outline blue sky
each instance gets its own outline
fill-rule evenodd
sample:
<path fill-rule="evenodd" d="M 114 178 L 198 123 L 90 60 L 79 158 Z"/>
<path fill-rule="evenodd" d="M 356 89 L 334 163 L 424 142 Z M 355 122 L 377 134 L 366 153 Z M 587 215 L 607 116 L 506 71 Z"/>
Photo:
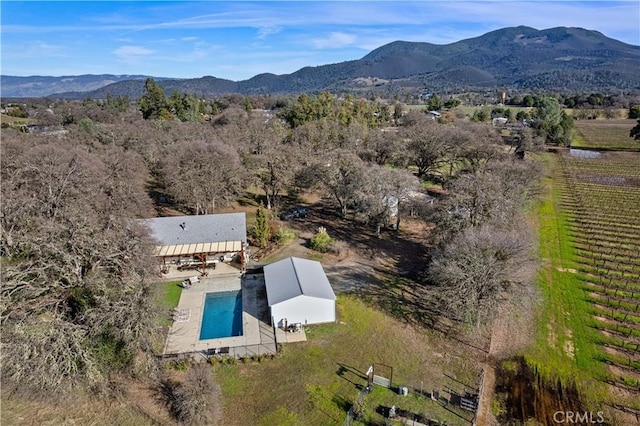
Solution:
<path fill-rule="evenodd" d="M 444 44 L 478 36 L 495 29 L 511 26 L 525 25 L 540 29 L 562 26 L 580 27 L 595 30 L 630 44 L 640 45 L 640 2 L 636 0 L 611 2 L 597 1 L 474 1 L 426 0 L 414 2 L 390 1 L 279 1 L 275 2 L 215 1 L 158 1 L 101 2 L 89 1 L 67 2 L 58 1 L 44 2 L 2 0 L 0 4 L 1 20 L 1 74 L 22 76 L 35 75 L 57 76 L 87 74 L 139 74 L 160 77 L 192 78 L 209 75 L 239 81 L 264 72 L 279 74 L 289 73 L 303 67 L 358 59 L 377 47 L 396 40 L 417 41 Z"/>

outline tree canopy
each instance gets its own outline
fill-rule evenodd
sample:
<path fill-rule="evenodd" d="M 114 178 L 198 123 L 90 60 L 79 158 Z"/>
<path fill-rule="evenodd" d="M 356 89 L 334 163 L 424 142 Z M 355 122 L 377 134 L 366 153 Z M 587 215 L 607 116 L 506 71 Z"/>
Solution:
<path fill-rule="evenodd" d="M 633 127 L 630 131 L 630 137 L 634 138 L 635 140 L 640 141 L 640 119 L 638 119 L 636 126 Z"/>
<path fill-rule="evenodd" d="M 64 389 L 79 383 L 95 383 L 105 380 L 111 371 L 130 368 L 139 350 L 147 351 L 151 342 L 153 319 L 151 285 L 153 281 L 151 254 L 152 246 L 146 231 L 133 220 L 137 215 L 148 214 L 150 203 L 144 189 L 145 178 L 139 157 L 114 146 L 97 152 L 71 142 L 55 140 L 29 144 L 3 134 L 1 244 L 3 275 L 2 298 L 2 344 L 3 384 L 18 384 L 34 391 Z"/>
<path fill-rule="evenodd" d="M 154 329 L 152 241 L 136 219 L 165 213 L 212 214 L 237 202 L 264 202 L 257 216 L 256 243 L 263 246 L 269 242 L 269 217 L 304 191 L 311 190 L 322 198 L 323 210 L 359 227 L 368 227 L 383 239 L 385 229 L 395 229 L 392 238 L 402 238 L 401 221 L 410 210 L 429 222 L 429 240 L 438 249 L 416 263 L 428 265 L 425 276 L 438 292 L 452 296 L 461 281 L 441 279 L 436 260 L 465 266 L 465 258 L 454 259 L 456 251 L 446 243 L 477 250 L 499 246 L 501 241 L 484 241 L 485 234 L 514 233 L 519 222 L 518 208 L 533 188 L 537 170 L 527 161 L 514 160 L 494 126 L 469 122 L 454 114 L 447 125 L 430 119 L 421 110 L 404 115 L 400 107 L 395 121 L 384 103 L 348 95 L 304 95 L 289 100 L 229 95 L 207 101 L 175 92 L 167 99 L 162 87 L 151 79 L 145 83 L 146 92 L 135 107 L 125 108 L 126 98 L 109 98 L 104 102 L 90 100 L 26 107 L 44 123 L 64 129 L 56 135 L 21 133 L 2 128 L 2 213 L 0 217 L 3 278 L 2 303 L 3 384 L 13 383 L 26 389 L 61 389 L 67 384 L 100 384 L 114 374 L 138 369 L 140 362 L 155 354 L 152 343 Z M 437 203 L 429 204 L 423 186 L 436 181 L 445 190 Z M 502 283 L 491 287 L 492 294 L 477 296 L 486 301 L 509 288 Z M 472 305 L 475 319 L 493 305 L 483 302 Z M 496 257 L 465 253 L 485 265 L 497 262 Z M 533 135 L 523 135 L 519 145 L 523 149 L 533 146 Z M 539 116 L 555 124 L 555 111 L 541 110 Z M 252 109 L 268 105 L 278 109 L 273 112 Z"/>
<path fill-rule="evenodd" d="M 147 78 L 144 86 L 145 90 L 145 94 L 138 99 L 138 106 L 142 114 L 144 119 L 171 119 L 171 115 L 169 111 L 169 105 L 163 88 L 155 82 L 155 80 L 151 78 Z"/>
<path fill-rule="evenodd" d="M 572 117 L 566 114 L 562 109 L 557 99 L 553 97 L 544 97 L 539 102 L 534 114 L 536 120 L 533 127 L 545 138 L 547 143 L 553 144 L 568 145 L 570 144 L 574 134 L 574 126 Z"/>

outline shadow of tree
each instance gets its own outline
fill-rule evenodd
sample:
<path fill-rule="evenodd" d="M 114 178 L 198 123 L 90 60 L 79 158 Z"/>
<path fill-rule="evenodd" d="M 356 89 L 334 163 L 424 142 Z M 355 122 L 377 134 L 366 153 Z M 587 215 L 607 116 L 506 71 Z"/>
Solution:
<path fill-rule="evenodd" d="M 350 215 L 346 218 L 341 216 L 337 209 L 323 200 L 311 206 L 307 217 L 296 219 L 290 222 L 290 226 L 297 231 L 305 233 L 315 233 L 319 227 L 324 227 L 332 238 L 346 242 L 351 250 L 357 252 L 358 256 L 369 260 L 383 263 L 390 268 L 389 272 L 405 277 L 418 278 L 425 268 L 428 257 L 428 236 L 400 231 L 384 229 L 380 237 L 376 236 L 375 227 L 359 222 Z M 416 259 L 424 259 L 424 262 L 416 261 Z"/>
<path fill-rule="evenodd" d="M 175 416 L 174 406 L 177 399 L 176 391 L 180 385 L 178 381 L 167 378 L 161 380 L 158 386 L 155 390 L 155 396 L 156 400 L 164 406 L 171 412 L 172 416 Z"/>
<path fill-rule="evenodd" d="M 486 352 L 485 341 L 474 342 L 483 336 L 468 340 L 461 332 L 462 325 L 445 317 L 437 293 L 437 288 L 429 284 L 424 278 L 430 255 L 429 237 L 426 225 L 423 232 L 385 229 L 379 239 L 376 235 L 374 227 L 355 220 L 352 216 L 342 217 L 331 201 L 322 200 L 309 207 L 309 215 L 305 218 L 299 218 L 290 222 L 289 226 L 300 233 L 314 234 L 320 226 L 324 227 L 332 238 L 343 241 L 348 245 L 348 249 L 356 253 L 344 264 L 337 263 L 324 266 L 325 270 L 336 292 L 356 295 L 367 303 L 406 323 L 440 333 L 474 349 Z"/>

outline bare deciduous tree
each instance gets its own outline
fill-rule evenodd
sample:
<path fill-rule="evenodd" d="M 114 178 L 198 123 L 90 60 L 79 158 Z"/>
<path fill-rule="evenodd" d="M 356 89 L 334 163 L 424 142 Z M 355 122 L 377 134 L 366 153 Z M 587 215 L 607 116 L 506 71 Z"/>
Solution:
<path fill-rule="evenodd" d="M 301 166 L 296 156 L 297 152 L 289 144 L 274 143 L 264 147 L 262 153 L 258 155 L 248 156 L 245 160 L 245 166 L 252 177 L 254 183 L 264 191 L 266 198 L 266 208 L 271 209 L 278 206 L 279 198 L 285 189 L 292 187 L 295 176 Z"/>
<path fill-rule="evenodd" d="M 137 176 L 126 173 L 136 160 L 117 148 L 100 152 L 79 146 L 73 141 L 31 139 L 29 144 L 16 145 L 16 139 L 3 139 L 2 174 L 2 204 L 0 249 L 3 273 L 1 324 L 3 383 L 19 384 L 21 388 L 32 390 L 61 390 L 78 382 L 99 382 L 115 365 L 123 369 L 140 349 L 149 355 L 153 325 L 151 286 L 153 280 L 151 255 L 152 247 L 145 230 L 132 221 L 130 207 L 135 213 L 145 209 L 145 203 L 137 199 L 144 191 Z"/>
<path fill-rule="evenodd" d="M 372 223 L 376 226 L 376 234 L 380 236 L 381 227 L 393 217 L 396 217 L 396 227 L 400 222 L 400 204 L 406 201 L 410 193 L 419 187 L 419 180 L 409 172 L 401 169 L 392 169 L 375 165 L 371 165 L 365 172 L 366 177 L 366 182 L 360 189 L 357 200 L 357 209 L 367 222 Z"/>
<path fill-rule="evenodd" d="M 340 209 L 342 216 L 346 218 L 348 208 L 354 205 L 359 191 L 366 181 L 365 174 L 365 167 L 361 159 L 354 154 L 347 151 L 337 150 L 326 156 L 319 162 L 309 167 L 308 172 L 312 175 L 312 179 L 318 182 L 323 189 L 336 201 Z"/>
<path fill-rule="evenodd" d="M 485 225 L 480 227 L 470 228 L 457 235 L 438 253 L 433 257 L 429 271 L 429 278 L 436 284 L 435 295 L 442 303 L 445 314 L 464 322 L 478 325 L 484 319 L 488 319 L 502 299 L 530 280 L 535 269 L 533 265 L 531 239 L 529 235 L 515 230 L 507 230 Z"/>
<path fill-rule="evenodd" d="M 170 195 L 177 201 L 187 206 L 197 214 L 204 214 L 213 213 L 218 205 L 228 202 L 238 194 L 241 184 L 241 163 L 237 151 L 232 147 L 217 140 L 186 143 L 167 149 L 163 169 L 163 175 L 166 187 Z"/>
<path fill-rule="evenodd" d="M 446 241 L 454 234 L 468 227 L 478 226 L 491 221 L 502 223 L 506 226 L 511 227 L 516 225 L 520 210 L 526 201 L 537 189 L 540 173 L 540 169 L 537 163 L 517 161 L 511 158 L 503 161 L 490 163 L 486 168 L 470 173 L 462 173 L 446 185 L 447 195 L 437 203 L 434 209 L 434 215 L 433 219 L 438 225 L 435 235 L 437 241 Z"/>
<path fill-rule="evenodd" d="M 418 177 L 424 177 L 433 172 L 442 164 L 447 136 L 446 127 L 432 120 L 426 119 L 420 121 L 413 125 L 406 127 L 401 130 L 401 137 L 406 141 L 405 150 L 408 163 L 417 167 L 417 173 Z"/>
<path fill-rule="evenodd" d="M 401 150 L 399 137 L 397 131 L 386 131 L 379 130 L 375 131 L 371 131 L 361 144 L 357 148 L 358 155 L 365 161 L 373 162 L 381 166 L 389 163 L 394 164 L 399 161 L 399 154 Z"/>
<path fill-rule="evenodd" d="M 220 414 L 220 387 L 215 383 L 211 367 L 205 364 L 198 364 L 191 367 L 187 372 L 184 382 L 177 385 L 173 393 L 171 403 L 172 411 L 177 420 L 185 424 L 190 425 L 215 424 Z"/>
<path fill-rule="evenodd" d="M 478 123 L 467 123 L 461 128 L 472 136 L 465 139 L 461 156 L 464 160 L 466 169 L 472 172 L 479 171 L 493 161 L 499 160 L 505 157 L 505 152 L 499 147 L 503 143 L 501 137 L 492 126 Z"/>

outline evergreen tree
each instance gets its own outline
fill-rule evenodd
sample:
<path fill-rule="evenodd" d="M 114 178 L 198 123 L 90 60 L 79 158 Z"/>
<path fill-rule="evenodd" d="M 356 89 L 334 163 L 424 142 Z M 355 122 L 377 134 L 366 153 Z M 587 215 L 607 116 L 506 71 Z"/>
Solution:
<path fill-rule="evenodd" d="M 262 248 L 266 247 L 270 239 L 271 235 L 271 231 L 269 226 L 267 212 L 265 208 L 261 204 L 257 211 L 256 216 L 256 222 L 253 229 L 253 235 L 259 247 Z"/>
<path fill-rule="evenodd" d="M 171 119 L 171 115 L 169 111 L 169 105 L 163 88 L 156 83 L 152 78 L 148 78 L 145 82 L 145 93 L 138 101 L 138 105 L 144 119 Z"/>
<path fill-rule="evenodd" d="M 630 137 L 634 138 L 634 140 L 639 141 L 640 141 L 640 119 L 638 119 L 637 124 L 637 125 L 632 128 L 630 132 Z"/>
<path fill-rule="evenodd" d="M 452 98 L 445 103 L 444 102 L 444 107 L 447 108 L 454 108 L 460 105 L 461 103 L 462 102 L 458 99 Z"/>
<path fill-rule="evenodd" d="M 428 111 L 438 111 L 442 108 L 443 104 L 442 100 L 439 96 L 435 95 L 430 98 L 429 97 L 428 105 L 427 107 Z"/>
<path fill-rule="evenodd" d="M 569 145 L 572 139 L 574 130 L 573 118 L 567 115 L 562 109 L 557 99 L 553 97 L 545 97 L 540 100 L 535 112 L 536 123 L 535 127 L 540 135 L 544 137 L 547 143 L 556 144 Z"/>

